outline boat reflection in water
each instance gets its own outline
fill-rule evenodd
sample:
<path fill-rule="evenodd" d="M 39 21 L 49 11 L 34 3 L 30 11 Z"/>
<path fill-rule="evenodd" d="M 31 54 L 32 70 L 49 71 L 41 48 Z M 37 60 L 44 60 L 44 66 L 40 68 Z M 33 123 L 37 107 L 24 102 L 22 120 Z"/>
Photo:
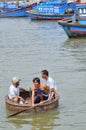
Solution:
<path fill-rule="evenodd" d="M 34 130 L 38 129 L 42 130 L 43 129 L 51 130 L 58 126 L 60 126 L 60 124 L 56 122 L 55 121 L 55 120 L 59 120 L 59 111 L 57 110 L 53 110 L 55 111 L 49 111 L 44 113 L 44 112 L 33 115 L 30 115 L 24 114 L 16 116 L 13 118 L 8 118 L 7 122 L 10 123 L 11 123 L 11 125 L 17 129 L 19 129 L 28 125 L 28 127 L 30 130 Z"/>

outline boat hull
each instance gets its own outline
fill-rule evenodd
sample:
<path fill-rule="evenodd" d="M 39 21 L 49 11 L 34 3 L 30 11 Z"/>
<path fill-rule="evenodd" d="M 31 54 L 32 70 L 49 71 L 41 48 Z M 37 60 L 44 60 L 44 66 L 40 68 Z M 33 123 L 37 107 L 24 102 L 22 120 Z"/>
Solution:
<path fill-rule="evenodd" d="M 67 14 L 69 15 L 65 14 L 61 15 L 57 14 L 41 14 L 28 12 L 28 15 L 31 20 L 60 20 L 64 18 L 66 19 L 67 18 L 71 18 L 72 16 L 72 14 Z"/>
<path fill-rule="evenodd" d="M 30 5 L 29 6 L 16 9 L 5 9 L 4 7 L 3 11 L 1 8 L 0 13 L 0 18 L 4 18 L 13 17 L 27 17 L 28 15 L 29 14 L 25 11 L 30 10 L 33 8 L 38 4 L 36 3 L 34 3 Z"/>
<path fill-rule="evenodd" d="M 7 95 L 5 98 L 6 108 L 11 111 L 15 111 L 18 112 L 23 110 L 26 109 L 25 113 L 26 112 L 27 112 L 31 114 L 32 113 L 34 113 L 44 111 L 50 110 L 54 109 L 58 107 L 58 102 L 59 102 L 58 98 L 53 99 L 48 101 L 45 101 L 44 103 L 37 106 L 33 108 L 32 106 L 31 108 L 31 99 L 29 96 L 29 104 L 22 104 L 14 103 L 10 100 L 9 99 Z"/>
<path fill-rule="evenodd" d="M 77 22 L 75 23 L 72 22 L 72 19 L 70 22 L 62 21 L 57 22 L 62 26 L 62 27 L 70 39 L 71 38 L 82 37 L 86 37 L 86 25 L 85 24 L 81 24 Z"/>
<path fill-rule="evenodd" d="M 18 10 L 16 11 L 11 11 L 7 12 L 9 11 L 5 12 L 1 12 L 0 14 L 0 18 L 13 17 L 26 17 L 27 15 L 27 13 L 25 11 L 21 10 L 22 11 Z"/>

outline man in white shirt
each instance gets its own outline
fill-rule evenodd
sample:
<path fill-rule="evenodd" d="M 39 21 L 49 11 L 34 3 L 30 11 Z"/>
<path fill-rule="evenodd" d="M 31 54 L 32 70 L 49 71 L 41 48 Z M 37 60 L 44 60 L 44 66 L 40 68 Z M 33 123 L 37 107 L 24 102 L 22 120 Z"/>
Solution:
<path fill-rule="evenodd" d="M 57 89 L 55 81 L 49 76 L 49 72 L 47 70 L 43 70 L 41 73 L 42 78 L 45 79 L 46 83 L 50 88 L 50 98 L 52 98 L 52 96 L 56 96 L 54 97 L 59 96 L 56 91 L 56 87 Z"/>
<path fill-rule="evenodd" d="M 24 100 L 20 95 L 19 97 L 20 89 L 24 89 L 19 87 L 20 83 L 20 79 L 17 77 L 13 77 L 12 80 L 12 84 L 9 89 L 8 95 L 9 99 L 16 103 L 18 103 L 18 101 L 22 100 L 20 101 L 24 101 Z"/>

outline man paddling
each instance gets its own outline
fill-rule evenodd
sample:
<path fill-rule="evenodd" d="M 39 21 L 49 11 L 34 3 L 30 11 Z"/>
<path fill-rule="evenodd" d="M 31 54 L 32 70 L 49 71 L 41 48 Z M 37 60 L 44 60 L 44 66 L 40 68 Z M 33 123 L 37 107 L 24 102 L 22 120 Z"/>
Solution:
<path fill-rule="evenodd" d="M 41 73 L 42 78 L 45 79 L 46 83 L 50 88 L 50 98 L 55 97 L 59 96 L 58 97 L 60 96 L 57 94 L 56 89 L 57 88 L 56 85 L 55 81 L 49 76 L 49 72 L 47 70 L 43 70 Z"/>
<path fill-rule="evenodd" d="M 12 84 L 9 89 L 8 95 L 9 99 L 15 103 L 19 103 L 23 104 L 24 103 L 24 99 L 20 96 L 19 97 L 20 91 L 20 90 L 27 91 L 25 89 L 21 88 L 20 88 L 19 84 L 20 86 L 20 79 L 17 77 L 13 77 L 12 80 Z"/>

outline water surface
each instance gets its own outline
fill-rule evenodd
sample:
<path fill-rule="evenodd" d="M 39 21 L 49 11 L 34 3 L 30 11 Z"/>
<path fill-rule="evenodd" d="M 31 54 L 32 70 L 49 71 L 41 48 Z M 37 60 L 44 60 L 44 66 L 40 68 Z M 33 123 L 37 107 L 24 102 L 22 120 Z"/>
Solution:
<path fill-rule="evenodd" d="M 22 18 L 18 19 L 0 19 L 0 100 L 0 130 L 11 130 L 9 129 L 18 130 L 73 130 L 85 130 L 86 128 L 86 89 L 85 85 L 86 81 L 86 39 L 68 39 L 68 38 L 63 30 L 57 23 L 57 21 L 31 21 L 27 18 Z M 41 76 L 40 74 L 42 69 L 48 69 L 52 78 L 54 78 L 57 84 L 57 90 L 60 96 L 59 106 L 56 110 L 37 114 L 33 115 L 21 114 L 17 116 L 10 118 L 6 118 L 7 114 L 11 114 L 6 110 L 4 98 L 8 91 L 8 89 L 11 83 L 11 78 L 16 75 L 22 79 L 21 86 L 28 89 L 33 86 L 32 79 L 36 76 Z"/>

